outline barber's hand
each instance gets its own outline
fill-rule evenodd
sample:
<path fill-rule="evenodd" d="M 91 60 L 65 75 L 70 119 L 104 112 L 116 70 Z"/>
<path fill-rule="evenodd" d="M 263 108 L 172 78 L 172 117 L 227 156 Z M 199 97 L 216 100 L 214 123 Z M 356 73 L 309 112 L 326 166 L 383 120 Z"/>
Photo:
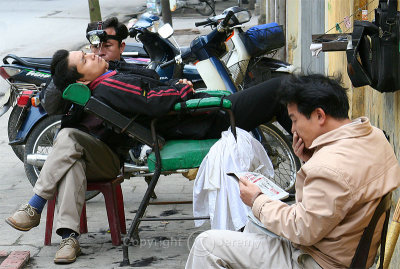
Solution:
<path fill-rule="evenodd" d="M 292 147 L 296 156 L 301 160 L 304 162 L 308 161 L 311 157 L 313 154 L 314 150 L 306 149 L 303 140 L 298 136 L 297 132 L 294 132 L 293 135 L 293 140 Z"/>
<path fill-rule="evenodd" d="M 239 179 L 240 197 L 244 203 L 248 206 L 252 207 L 255 200 L 258 196 L 262 193 L 260 189 L 257 185 L 243 177 Z"/>

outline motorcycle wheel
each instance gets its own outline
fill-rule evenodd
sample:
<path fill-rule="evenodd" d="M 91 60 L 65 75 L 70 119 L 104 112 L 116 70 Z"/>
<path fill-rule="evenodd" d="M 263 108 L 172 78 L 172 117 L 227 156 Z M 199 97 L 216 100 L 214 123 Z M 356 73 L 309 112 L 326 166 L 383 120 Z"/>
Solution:
<path fill-rule="evenodd" d="M 215 9 L 215 0 L 206 0 L 203 2 L 201 2 L 197 5 L 200 6 L 196 8 L 196 11 L 200 14 L 204 16 L 208 16 L 212 14 L 214 14 L 213 13 Z"/>
<path fill-rule="evenodd" d="M 61 123 L 61 115 L 53 115 L 45 118 L 39 123 L 34 128 L 32 132 L 29 136 L 26 143 L 25 147 L 24 160 L 24 164 L 25 172 L 32 186 L 34 186 L 38 178 L 41 168 L 33 165 L 31 165 L 26 162 L 28 154 L 44 154 L 48 155 L 53 145 L 54 139 L 60 127 Z M 89 200 L 98 195 L 100 191 L 87 191 L 85 197 L 86 200 Z"/>
<path fill-rule="evenodd" d="M 21 125 L 19 119 L 21 115 L 23 108 L 16 105 L 12 108 L 8 121 L 8 136 L 9 142 L 13 141 L 16 137 L 18 131 Z M 14 152 L 18 158 L 22 161 L 24 161 L 24 145 L 13 145 L 11 147 Z"/>
<path fill-rule="evenodd" d="M 274 168 L 274 179 L 275 183 L 291 194 L 294 194 L 295 188 L 296 172 L 300 169 L 301 165 L 300 161 L 296 155 L 295 155 L 291 145 L 293 145 L 288 138 L 278 127 L 271 123 L 266 123 L 268 124 L 258 126 L 262 134 L 262 143 L 270 158 Z"/>

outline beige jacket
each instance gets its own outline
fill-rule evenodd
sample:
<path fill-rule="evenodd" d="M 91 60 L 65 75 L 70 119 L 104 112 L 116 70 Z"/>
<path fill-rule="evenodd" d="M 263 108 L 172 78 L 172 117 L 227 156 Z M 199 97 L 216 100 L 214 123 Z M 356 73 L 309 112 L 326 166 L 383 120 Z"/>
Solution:
<path fill-rule="evenodd" d="M 296 247 L 303 249 L 308 253 L 324 268 L 338 268 L 349 267 L 364 229 L 368 224 L 381 197 L 387 193 L 397 188 L 400 184 L 400 168 L 391 146 L 386 139 L 382 131 L 372 126 L 367 118 L 363 117 L 361 123 L 343 126 L 320 136 L 314 140 L 311 146 L 315 151 L 311 159 L 304 164 L 297 174 L 296 183 L 296 204 L 288 205 L 280 201 L 272 201 L 265 195 L 260 196 L 255 200 L 252 210 L 255 216 L 259 218 L 268 229 L 275 233 L 292 241 Z M 381 235 L 375 233 L 369 257 L 368 264 L 372 265 Z"/>

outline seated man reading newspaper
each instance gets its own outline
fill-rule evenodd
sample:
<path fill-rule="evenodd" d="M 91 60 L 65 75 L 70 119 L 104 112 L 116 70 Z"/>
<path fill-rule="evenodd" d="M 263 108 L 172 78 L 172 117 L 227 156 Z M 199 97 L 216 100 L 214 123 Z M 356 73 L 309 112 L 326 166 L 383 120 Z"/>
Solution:
<path fill-rule="evenodd" d="M 392 148 L 382 131 L 372 126 L 366 116 L 351 121 L 348 116 L 349 106 L 346 90 L 336 81 L 321 75 L 296 76 L 284 82 L 281 89 L 282 101 L 287 104 L 287 109 L 292 120 L 293 146 L 296 155 L 305 162 L 297 174 L 296 183 L 296 202 L 290 205 L 264 194 L 257 185 L 244 178 L 240 179 L 240 196 L 244 203 L 251 207 L 254 217 L 260 221 L 265 228 L 279 236 L 268 234 L 250 221 L 245 228 L 245 233 L 231 231 L 211 230 L 202 233 L 195 239 L 185 268 L 349 268 L 361 237 L 382 197 L 400 186 L 400 168 Z M 382 217 L 374 234 L 367 262 L 368 269 L 373 263 L 379 244 L 384 215 Z"/>
<path fill-rule="evenodd" d="M 33 190 L 34 194 L 30 201 L 10 217 L 6 219 L 7 223 L 18 230 L 27 231 L 39 225 L 41 212 L 47 200 L 52 199 L 56 192 L 58 193 L 58 203 L 57 232 L 63 239 L 54 259 L 56 263 L 73 263 L 81 252 L 77 239 L 81 213 L 85 198 L 86 184 L 87 180 L 112 179 L 116 177 L 131 145 L 130 140 L 126 135 L 116 133 L 105 127 L 101 119 L 85 112 L 81 106 L 70 104 L 68 113 L 63 117 L 60 131 L 57 136 L 53 148 L 44 165 Z M 161 116 L 169 112 L 175 103 L 189 99 L 195 95 L 190 82 L 181 79 L 182 84 L 169 85 L 159 82 L 157 74 L 153 70 L 134 68 L 121 73 L 117 71 L 108 71 L 108 63 L 97 55 L 84 53 L 80 51 L 69 52 L 61 49 L 54 54 L 51 69 L 54 83 L 61 92 L 70 84 L 78 82 L 88 85 L 92 92 L 92 95 L 115 109 L 121 113 L 131 117 L 139 115 L 136 119 L 140 123 L 149 124 L 151 118 Z M 260 86 L 233 94 L 227 97 L 232 103 L 237 125 L 243 129 L 250 130 L 261 124 L 269 121 L 274 117 L 283 121 L 288 118 L 284 106 L 277 102 L 277 93 L 280 83 L 279 78 L 267 82 Z M 209 113 L 194 117 L 183 116 L 171 121 L 163 122 L 156 129 L 166 138 L 190 138 L 195 139 L 220 137 L 220 133 L 228 128 L 230 119 L 219 113 Z"/>

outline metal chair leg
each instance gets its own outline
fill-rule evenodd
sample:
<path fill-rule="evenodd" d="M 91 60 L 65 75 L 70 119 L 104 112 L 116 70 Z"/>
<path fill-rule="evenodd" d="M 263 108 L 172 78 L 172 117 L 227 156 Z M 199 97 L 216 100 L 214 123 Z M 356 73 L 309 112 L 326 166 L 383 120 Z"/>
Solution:
<path fill-rule="evenodd" d="M 159 146 L 158 141 L 155 130 L 155 126 L 156 120 L 153 120 L 151 124 L 151 129 L 153 137 L 153 141 L 155 141 L 155 144 L 153 148 L 155 155 L 156 159 L 155 170 L 153 175 L 149 183 L 148 182 L 148 187 L 142 200 L 140 204 L 137 212 L 134 218 L 127 234 L 123 241 L 123 260 L 120 265 L 125 266 L 129 265 L 129 256 L 128 249 L 132 235 L 135 234 L 135 237 L 139 238 L 138 231 L 139 225 L 142 218 L 149 203 L 151 195 L 154 191 L 156 185 L 161 174 L 161 159 Z M 141 242 L 136 240 L 139 244 Z"/>
<path fill-rule="evenodd" d="M 151 177 L 147 176 L 145 178 L 146 183 L 149 185 L 151 181 Z M 151 198 L 153 199 L 157 199 L 157 196 L 155 192 L 153 191 L 151 194 Z"/>

